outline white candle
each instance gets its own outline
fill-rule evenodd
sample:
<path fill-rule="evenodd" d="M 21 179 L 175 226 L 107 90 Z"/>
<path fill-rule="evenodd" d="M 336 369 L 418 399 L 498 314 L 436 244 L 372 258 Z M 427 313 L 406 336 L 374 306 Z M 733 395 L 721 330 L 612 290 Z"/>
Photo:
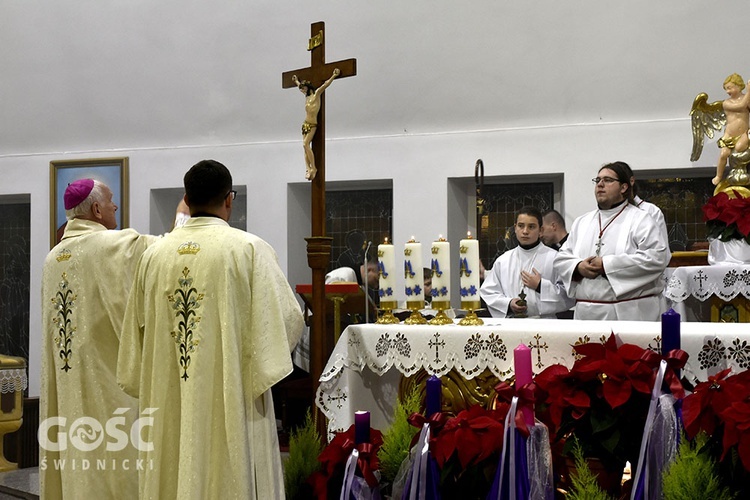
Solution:
<path fill-rule="evenodd" d="M 440 236 L 438 240 L 432 243 L 431 252 L 432 288 L 432 305 L 436 308 L 450 308 L 450 243 Z"/>
<path fill-rule="evenodd" d="M 460 291 L 461 301 L 464 309 L 468 309 L 475 310 L 480 309 L 480 304 L 479 289 L 480 285 L 479 268 L 479 245 L 478 240 L 472 238 L 471 233 L 467 233 L 467 238 L 460 241 L 459 259 L 460 279 Z"/>
<path fill-rule="evenodd" d="M 379 275 L 379 291 L 381 308 L 395 308 L 396 298 L 395 290 L 396 280 L 396 274 L 394 246 L 388 242 L 388 238 L 386 238 L 383 244 L 378 245 Z"/>
<path fill-rule="evenodd" d="M 422 245 L 413 238 L 405 244 L 404 253 L 404 267 L 405 289 L 407 308 L 422 308 L 424 304 L 424 278 L 422 252 Z"/>

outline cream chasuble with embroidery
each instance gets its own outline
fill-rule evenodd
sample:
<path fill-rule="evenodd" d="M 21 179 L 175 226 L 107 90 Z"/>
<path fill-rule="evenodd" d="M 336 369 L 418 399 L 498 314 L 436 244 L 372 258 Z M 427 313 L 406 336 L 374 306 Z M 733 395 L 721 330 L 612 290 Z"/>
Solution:
<path fill-rule="evenodd" d="M 595 210 L 575 219 L 567 240 L 559 252 L 554 264 L 570 296 L 577 300 L 575 319 L 608 319 L 658 321 L 661 308 L 663 284 L 661 276 L 671 257 L 667 244 L 656 221 L 646 212 L 630 204 L 605 210 Z M 597 249 L 602 258 L 605 276 L 598 276 L 594 279 L 576 279 L 575 271 L 578 263 L 586 258 L 597 255 Z"/>
<path fill-rule="evenodd" d="M 556 318 L 555 313 L 567 310 L 573 305 L 574 301 L 568 299 L 563 287 L 554 273 L 553 264 L 557 252 L 541 243 L 530 249 L 525 249 L 519 246 L 503 254 L 496 260 L 481 287 L 480 294 L 493 317 L 503 318 L 507 316 L 509 304 L 513 298 L 518 298 L 522 288 L 526 296 L 528 317 Z M 521 279 L 521 271 L 531 272 L 532 267 L 538 270 L 541 275 L 539 292 L 523 287 Z"/>
<path fill-rule="evenodd" d="M 127 300 L 138 260 L 149 244 L 159 238 L 139 234 L 131 229 L 112 231 L 95 222 L 75 218 L 67 223 L 62 240 L 46 257 L 43 269 L 42 296 L 42 363 L 40 425 L 48 418 L 59 417 L 48 429 L 46 442 L 40 448 L 40 475 L 41 497 L 47 499 L 88 499 L 94 494 L 99 498 L 134 498 L 137 493 L 137 450 L 131 445 L 127 435 L 138 416 L 138 402 L 123 392 L 116 382 L 118 339 Z M 105 425 L 114 418 L 109 425 L 116 425 L 118 432 L 109 432 Z"/>
<path fill-rule="evenodd" d="M 139 454 L 147 465 L 140 473 L 140 498 L 163 499 L 251 498 L 267 499 L 284 498 L 282 469 L 270 388 L 292 371 L 291 352 L 302 334 L 303 320 L 300 307 L 270 245 L 256 236 L 230 227 L 224 220 L 212 217 L 195 217 L 156 243 L 143 255 L 128 303 L 118 363 L 118 381 L 128 393 L 140 398 L 140 410 L 150 412 L 154 421 L 142 430 L 142 438 L 153 446 Z"/>

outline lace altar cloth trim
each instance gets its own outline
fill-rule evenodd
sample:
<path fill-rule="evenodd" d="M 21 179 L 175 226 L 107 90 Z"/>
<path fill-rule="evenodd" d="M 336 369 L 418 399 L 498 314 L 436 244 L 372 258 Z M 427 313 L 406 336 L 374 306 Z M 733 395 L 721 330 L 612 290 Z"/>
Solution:
<path fill-rule="evenodd" d="M 699 266 L 692 266 L 673 268 L 668 268 L 665 272 L 665 288 L 664 295 L 669 299 L 675 302 L 681 302 L 692 296 L 703 302 L 714 295 L 725 301 L 729 301 L 741 294 L 750 300 L 750 265 L 729 264 L 727 265 Z"/>
<path fill-rule="evenodd" d="M 28 382 L 25 368 L 7 369 L 0 369 L 0 393 L 4 394 L 23 391 L 27 388 Z"/>
<path fill-rule="evenodd" d="M 534 374 L 557 362 L 572 367 L 576 355 L 572 346 L 582 343 L 606 340 L 611 331 L 616 334 L 620 343 L 633 343 L 659 352 L 661 348 L 661 322 L 548 320 L 540 319 L 489 319 L 484 326 L 381 325 L 371 324 L 350 326 L 342 334 L 322 374 L 315 402 L 329 420 L 329 431 L 343 430 L 353 423 L 353 412 L 359 410 L 378 411 L 367 406 L 363 401 L 382 408 L 388 407 L 373 399 L 394 397 L 397 392 L 393 387 L 383 389 L 376 387 L 380 382 L 394 368 L 404 376 L 410 376 L 422 369 L 441 377 L 453 369 L 466 379 L 471 379 L 489 368 L 499 379 L 508 379 L 513 373 L 513 350 L 522 342 L 532 350 L 532 362 Z M 740 371 L 750 368 L 750 329 L 741 324 L 699 323 L 681 323 L 681 346 L 690 355 L 684 373 L 690 380 L 706 380 L 708 376 L 728 367 Z M 351 387 L 355 377 L 359 379 L 368 371 L 376 375 L 365 382 L 359 381 Z M 362 395 L 361 391 L 377 392 L 378 396 Z"/>

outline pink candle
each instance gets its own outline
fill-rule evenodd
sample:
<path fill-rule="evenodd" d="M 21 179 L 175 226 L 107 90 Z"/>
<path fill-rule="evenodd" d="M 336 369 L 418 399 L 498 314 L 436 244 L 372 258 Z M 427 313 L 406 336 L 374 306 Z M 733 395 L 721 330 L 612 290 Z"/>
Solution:
<path fill-rule="evenodd" d="M 533 379 L 531 355 L 531 351 L 525 344 L 519 344 L 514 350 L 515 389 L 518 390 L 525 385 L 531 383 Z M 531 404 L 526 403 L 521 405 L 525 421 L 527 425 L 534 425 L 534 410 Z"/>
<path fill-rule="evenodd" d="M 370 412 L 366 411 L 357 411 L 354 416 L 355 420 L 355 444 L 369 443 L 370 439 Z"/>

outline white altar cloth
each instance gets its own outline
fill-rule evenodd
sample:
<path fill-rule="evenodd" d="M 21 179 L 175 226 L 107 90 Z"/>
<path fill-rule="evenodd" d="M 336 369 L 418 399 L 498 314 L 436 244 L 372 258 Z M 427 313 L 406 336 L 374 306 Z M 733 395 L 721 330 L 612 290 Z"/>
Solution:
<path fill-rule="evenodd" d="M 750 300 L 750 265 L 732 264 L 723 264 L 721 265 L 699 266 L 689 266 L 673 268 L 668 268 L 666 272 L 666 284 L 664 294 L 669 300 L 676 302 L 684 302 L 690 295 L 703 302 L 714 295 L 725 301 L 729 301 L 741 294 Z"/>
<path fill-rule="evenodd" d="M 591 321 L 541 319 L 485 319 L 485 326 L 382 325 L 370 324 L 349 326 L 342 334 L 322 374 L 316 397 L 317 405 L 329 420 L 328 433 L 347 429 L 353 422 L 354 411 L 370 410 L 372 427 L 384 431 L 392 421 L 401 376 L 411 376 L 423 368 L 429 373 L 441 376 L 455 368 L 465 379 L 471 379 L 488 368 L 501 379 L 511 377 L 513 369 L 513 350 L 522 342 L 531 348 L 534 373 L 538 373 L 551 364 L 560 363 L 570 367 L 574 361 L 573 344 L 605 340 L 613 331 L 622 343 L 633 343 L 659 351 L 661 343 L 661 322 Z M 707 323 L 681 323 L 681 346 L 690 356 L 683 374 L 691 380 L 706 380 L 708 376 L 728 367 L 740 371 L 750 368 L 750 328 L 745 324 Z"/>

